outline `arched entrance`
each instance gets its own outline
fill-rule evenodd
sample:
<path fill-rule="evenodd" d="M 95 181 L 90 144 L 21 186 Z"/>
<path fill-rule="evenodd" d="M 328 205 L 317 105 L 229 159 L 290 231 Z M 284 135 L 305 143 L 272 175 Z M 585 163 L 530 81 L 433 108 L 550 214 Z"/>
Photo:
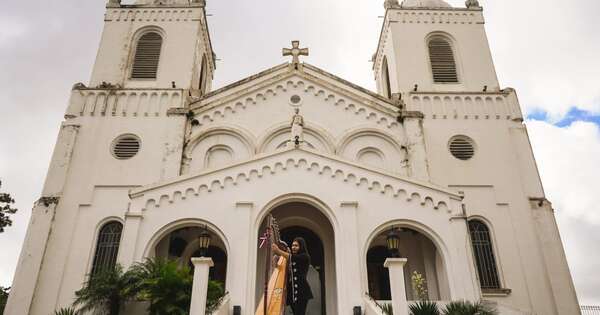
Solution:
<path fill-rule="evenodd" d="M 335 259 L 334 232 L 331 223 L 320 210 L 309 204 L 301 202 L 290 202 L 275 207 L 270 213 L 278 222 L 281 233 L 281 239 L 290 245 L 295 237 L 301 237 L 306 240 L 309 253 L 311 257 L 311 265 L 307 276 L 314 298 L 308 302 L 307 315 L 314 315 L 335 314 L 337 300 L 335 274 Z M 256 306 L 263 292 L 265 277 L 265 270 L 266 249 L 258 249 L 256 277 L 256 295 L 255 304 Z M 265 231 L 266 223 L 264 219 L 259 230 L 259 237 Z M 291 314 L 290 309 L 286 308 L 286 314 Z"/>
<path fill-rule="evenodd" d="M 445 272 L 444 259 L 433 242 L 424 234 L 410 227 L 402 227 L 398 229 L 399 243 L 399 254 L 401 258 L 407 258 L 408 262 L 404 267 L 406 295 L 407 300 L 418 300 L 422 298 L 430 300 L 449 300 L 449 289 L 447 277 Z M 373 238 L 367 251 L 366 260 L 369 295 L 374 299 L 380 301 L 387 301 L 391 300 L 389 272 L 384 266 L 385 260 L 391 256 L 387 248 L 386 237 L 390 229 L 386 229 Z M 413 286 L 413 278 L 416 274 L 425 280 L 426 292 L 420 291 Z"/>
<path fill-rule="evenodd" d="M 224 243 L 218 235 L 204 226 L 195 225 L 189 226 L 181 227 L 167 234 L 160 239 L 154 249 L 154 257 L 160 257 L 178 261 L 180 265 L 187 265 L 192 269 L 191 258 L 201 256 L 201 252 L 198 239 L 201 233 L 207 231 L 210 236 L 210 245 L 204 256 L 212 258 L 215 266 L 209 270 L 209 279 L 217 281 L 221 283 L 225 288 L 227 272 L 227 251 Z"/>

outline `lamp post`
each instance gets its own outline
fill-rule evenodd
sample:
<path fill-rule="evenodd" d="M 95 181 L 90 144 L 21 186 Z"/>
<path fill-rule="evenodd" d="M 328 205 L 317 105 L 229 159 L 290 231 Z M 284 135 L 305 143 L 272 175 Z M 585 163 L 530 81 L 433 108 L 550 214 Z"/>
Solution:
<path fill-rule="evenodd" d="M 391 257 L 396 258 L 400 257 L 399 246 L 400 244 L 399 229 L 392 227 L 389 232 L 388 232 L 386 237 L 387 247 Z"/>
<path fill-rule="evenodd" d="M 200 252 L 200 256 L 203 257 L 207 254 L 209 246 L 210 246 L 211 236 L 208 232 L 207 226 L 205 225 L 202 231 L 198 237 L 199 246 Z"/>

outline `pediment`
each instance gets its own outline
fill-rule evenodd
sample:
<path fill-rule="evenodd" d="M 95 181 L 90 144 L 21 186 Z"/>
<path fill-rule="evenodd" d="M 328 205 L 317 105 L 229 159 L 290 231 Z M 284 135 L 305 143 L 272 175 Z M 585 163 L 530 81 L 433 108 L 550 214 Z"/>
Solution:
<path fill-rule="evenodd" d="M 349 82 L 322 69 L 305 63 L 298 69 L 293 68 L 290 64 L 285 63 L 241 80 L 207 94 L 191 102 L 191 109 L 194 113 L 198 122 L 202 125 L 212 121 L 217 117 L 235 114 L 245 109 L 249 105 L 254 105 L 282 92 L 295 88 L 321 97 L 323 101 L 342 108 L 347 111 L 351 111 L 367 120 L 375 121 L 388 127 L 398 126 L 397 118 L 399 113 L 399 107 L 391 100 L 369 90 Z"/>
<path fill-rule="evenodd" d="M 331 190 L 335 191 L 335 185 L 353 184 L 358 189 L 362 189 L 375 193 L 382 198 L 394 198 L 408 202 L 416 200 L 423 206 L 450 214 L 461 214 L 461 209 L 462 196 L 448 189 L 424 182 L 417 181 L 406 177 L 392 175 L 384 171 L 364 166 L 316 151 L 305 148 L 288 148 L 272 153 L 261 155 L 249 160 L 229 165 L 220 169 L 206 170 L 159 183 L 145 186 L 131 191 L 130 196 L 133 202 L 132 211 L 143 211 L 165 206 L 183 200 L 194 198 L 202 198 L 203 195 L 223 191 L 244 185 L 254 185 L 261 181 L 267 181 L 270 175 L 282 175 L 293 170 L 301 170 L 310 176 L 324 176 L 331 180 Z"/>

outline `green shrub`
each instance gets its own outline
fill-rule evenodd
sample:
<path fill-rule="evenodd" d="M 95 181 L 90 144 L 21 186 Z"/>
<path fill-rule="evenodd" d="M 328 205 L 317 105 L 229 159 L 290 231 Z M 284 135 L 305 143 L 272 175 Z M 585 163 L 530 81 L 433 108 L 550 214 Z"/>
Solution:
<path fill-rule="evenodd" d="M 440 315 L 440 311 L 439 310 L 436 302 L 430 301 L 419 301 L 409 306 L 410 314 L 413 315 Z"/>
<path fill-rule="evenodd" d="M 3 315 L 5 306 L 6 306 L 9 294 L 10 288 L 5 288 L 1 286 L 0 287 L 0 315 Z"/>
<path fill-rule="evenodd" d="M 57 310 L 52 314 L 54 315 L 76 315 L 78 314 L 74 308 L 62 308 L 58 310 Z"/>
<path fill-rule="evenodd" d="M 380 305 L 380 309 L 381 308 L 383 314 L 386 315 L 393 315 L 393 309 L 392 304 L 388 303 L 384 303 L 386 304 Z"/>
<path fill-rule="evenodd" d="M 91 312 L 113 315 L 118 315 L 125 303 L 135 298 L 137 294 L 136 285 L 137 279 L 129 272 L 124 272 L 120 265 L 117 265 L 113 268 L 102 269 L 90 276 L 84 287 L 75 293 L 76 299 L 73 306 L 79 306 L 78 312 Z"/>
<path fill-rule="evenodd" d="M 469 301 L 455 301 L 447 304 L 442 313 L 444 315 L 497 315 L 497 312 L 494 308 L 484 304 L 481 302 L 474 303 Z"/>

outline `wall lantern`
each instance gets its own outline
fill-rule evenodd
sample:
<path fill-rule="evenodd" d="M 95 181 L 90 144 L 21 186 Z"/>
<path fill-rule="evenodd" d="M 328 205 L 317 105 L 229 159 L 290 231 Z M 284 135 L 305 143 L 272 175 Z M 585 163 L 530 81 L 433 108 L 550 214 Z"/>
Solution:
<path fill-rule="evenodd" d="M 211 236 L 208 232 L 207 226 L 205 224 L 202 231 L 198 237 L 199 248 L 200 250 L 200 255 L 201 257 L 205 257 L 208 251 L 209 245 L 210 247 Z"/>
<path fill-rule="evenodd" d="M 392 227 L 387 234 L 386 238 L 387 246 L 389 253 L 392 258 L 396 258 L 400 257 L 399 247 L 400 243 L 399 229 L 394 227 Z"/>

